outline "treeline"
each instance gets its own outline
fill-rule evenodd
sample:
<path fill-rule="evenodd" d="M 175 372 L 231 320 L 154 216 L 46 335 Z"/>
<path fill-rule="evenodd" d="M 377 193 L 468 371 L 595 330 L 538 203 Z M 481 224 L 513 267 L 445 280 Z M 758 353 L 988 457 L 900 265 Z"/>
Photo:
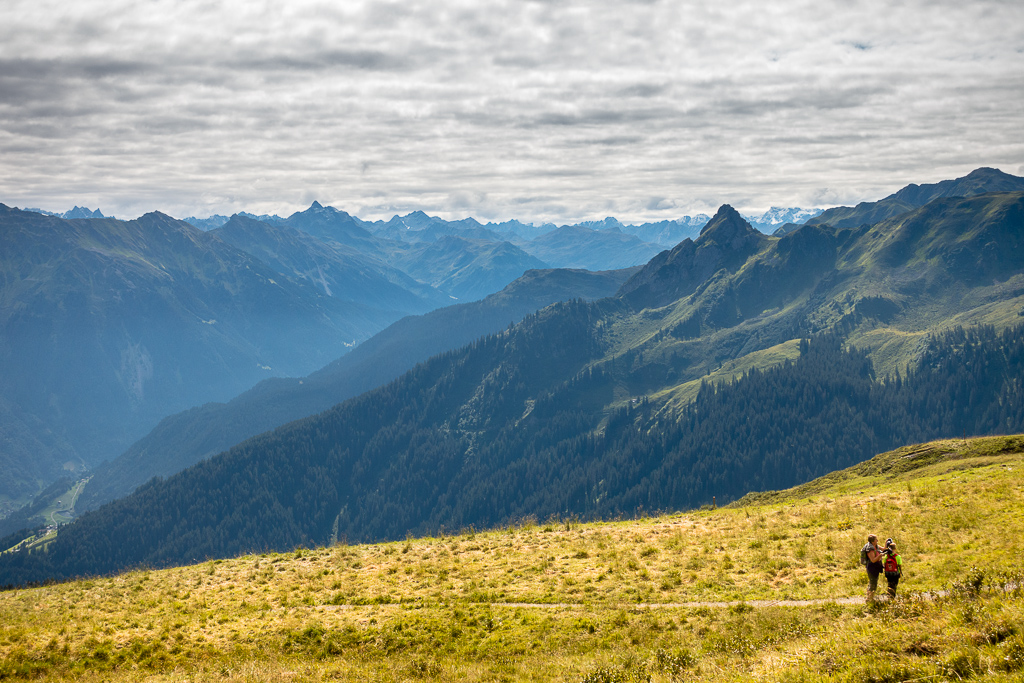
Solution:
<path fill-rule="evenodd" d="M 957 330 L 932 339 L 918 366 L 905 376 L 876 379 L 868 355 L 829 335 L 802 342 L 800 358 L 763 371 L 752 370 L 731 385 L 703 385 L 695 402 L 681 414 L 666 419 L 644 400 L 604 415 L 620 379 L 611 365 L 590 366 L 602 353 L 594 329 L 603 305 L 573 301 L 528 317 L 521 325 L 420 365 L 397 381 L 323 413 L 256 438 L 165 481 L 155 480 L 132 495 L 86 515 L 62 530 L 48 551 L 0 557 L 0 585 L 109 572 L 139 565 L 159 566 L 266 549 L 284 550 L 297 546 L 401 538 L 408 534 L 488 527 L 526 516 L 574 515 L 593 518 L 696 507 L 716 497 L 721 504 L 755 490 L 784 488 L 853 464 L 898 445 L 942 437 L 1024 431 L 1024 326 L 998 333 L 990 328 Z"/>

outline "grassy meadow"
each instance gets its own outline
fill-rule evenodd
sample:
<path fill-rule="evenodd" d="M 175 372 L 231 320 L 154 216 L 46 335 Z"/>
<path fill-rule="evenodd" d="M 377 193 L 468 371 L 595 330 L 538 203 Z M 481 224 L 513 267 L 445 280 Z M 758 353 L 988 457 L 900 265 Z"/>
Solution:
<path fill-rule="evenodd" d="M 221 681 L 688 681 L 778 680 L 895 681 L 1024 680 L 1024 596 L 1020 588 L 1024 512 L 1024 436 L 944 441 L 904 448 L 789 491 L 754 494 L 727 507 L 603 523 L 524 520 L 507 528 L 380 544 L 307 549 L 202 562 L 185 568 L 146 570 L 37 588 L 0 592 L 0 680 Z M 899 542 L 906 568 L 898 600 L 867 606 L 859 549 L 871 531 Z"/>

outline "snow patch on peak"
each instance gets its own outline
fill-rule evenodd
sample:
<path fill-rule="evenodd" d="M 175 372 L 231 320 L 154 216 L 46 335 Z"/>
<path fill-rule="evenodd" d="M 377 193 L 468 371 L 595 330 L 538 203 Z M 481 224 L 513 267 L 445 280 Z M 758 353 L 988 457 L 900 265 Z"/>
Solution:
<path fill-rule="evenodd" d="M 758 230 L 765 233 L 771 233 L 780 226 L 788 223 L 801 224 L 821 214 L 824 210 L 819 208 L 807 209 L 796 207 L 785 208 L 781 207 L 772 207 L 759 216 L 744 216 L 745 220 Z"/>

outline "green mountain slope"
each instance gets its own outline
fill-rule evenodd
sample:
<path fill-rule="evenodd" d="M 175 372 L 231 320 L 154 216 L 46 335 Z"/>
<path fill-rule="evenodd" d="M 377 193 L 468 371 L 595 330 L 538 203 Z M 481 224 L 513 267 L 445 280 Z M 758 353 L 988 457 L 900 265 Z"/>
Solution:
<path fill-rule="evenodd" d="M 812 225 L 829 225 L 835 228 L 856 227 L 862 225 L 870 225 L 902 214 L 940 198 L 968 197 L 991 192 L 1024 192 L 1024 178 L 1014 176 L 993 168 L 980 168 L 961 178 L 922 185 L 912 184 L 877 202 L 863 202 L 854 207 L 834 207 L 805 222 Z"/>
<path fill-rule="evenodd" d="M 228 452 L 84 516 L 54 541 L 48 554 L 4 570 L 11 576 L 104 571 L 138 562 L 161 564 L 264 547 L 278 548 L 348 539 L 394 538 L 438 529 L 495 524 L 522 516 L 571 512 L 583 516 L 604 516 L 730 500 L 752 490 L 788 486 L 854 463 L 897 444 L 963 433 L 992 433 L 1024 430 L 1020 393 L 1024 367 L 1024 336 L 1018 313 L 1024 305 L 1024 253 L 1016 247 L 1023 232 L 1024 193 L 997 193 L 962 199 L 944 199 L 875 226 L 838 231 L 809 225 L 778 239 L 759 235 L 724 206 L 695 241 L 686 241 L 633 275 L 614 298 L 556 304 L 505 331 L 421 364 L 396 381 L 324 412 L 247 441 Z M 728 383 L 744 359 L 758 359 L 733 383 Z M 958 323 L 970 323 L 973 331 L 942 331 Z M 695 401 L 678 400 L 696 382 Z M 992 242 L 1002 254 L 991 260 Z"/>
<path fill-rule="evenodd" d="M 549 304 L 574 298 L 597 299 L 612 295 L 633 270 L 600 272 L 560 270 L 530 271 L 498 293 L 477 302 L 447 307 L 424 315 L 403 318 L 341 358 L 302 379 L 274 379 L 265 381 L 227 403 L 211 403 L 164 419 L 156 428 L 118 457 L 97 467 L 79 503 L 78 509 L 92 509 L 112 499 L 124 496 L 154 476 L 169 476 L 257 434 L 326 409 L 342 401 L 386 383 L 434 355 L 455 349 L 501 330 Z"/>

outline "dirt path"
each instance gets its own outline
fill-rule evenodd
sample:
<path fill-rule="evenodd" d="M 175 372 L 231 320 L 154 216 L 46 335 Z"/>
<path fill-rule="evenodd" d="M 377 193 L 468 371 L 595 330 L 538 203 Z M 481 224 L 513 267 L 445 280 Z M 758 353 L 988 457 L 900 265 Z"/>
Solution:
<path fill-rule="evenodd" d="M 480 603 L 503 607 L 542 608 L 572 608 L 595 607 L 624 609 L 629 608 L 652 609 L 691 608 L 707 607 L 714 608 L 724 608 L 745 605 L 758 608 L 778 606 L 793 607 L 803 607 L 831 603 L 846 605 L 862 604 L 866 601 L 864 596 L 823 599 L 790 600 L 702 601 L 698 601 L 667 603 L 613 603 L 600 605 L 579 603 Z M 879 601 L 888 600 L 888 596 L 878 596 Z"/>
<path fill-rule="evenodd" d="M 460 603 L 471 605 L 486 605 L 492 607 L 558 609 L 653 609 L 696 608 L 704 607 L 715 608 L 725 608 L 745 605 L 756 608 L 775 607 L 804 607 L 832 603 L 842 605 L 865 604 L 865 596 L 821 599 L 791 600 L 782 599 L 774 600 L 697 601 L 665 603 L 540 603 L 514 602 Z M 322 605 L 322 609 L 354 609 L 358 607 L 368 607 L 373 605 Z M 883 594 L 876 597 L 876 601 L 883 602 L 888 601 L 888 596 Z M 941 592 L 920 594 L 927 598 L 937 597 Z"/>
<path fill-rule="evenodd" d="M 866 596 L 848 597 L 795 600 L 780 599 L 776 600 L 697 601 L 667 603 L 621 603 L 599 604 L 569 603 L 477 603 L 495 606 L 533 608 L 573 608 L 594 607 L 623 609 L 628 608 L 653 609 L 680 608 L 698 608 L 702 607 L 723 608 L 745 605 L 758 608 L 779 606 L 786 607 L 802 607 L 832 603 L 842 605 L 865 604 Z M 931 600 L 948 595 L 948 591 L 941 590 L 914 594 L 927 600 Z M 877 602 L 887 602 L 890 598 L 884 592 L 875 596 Z M 1006 592 L 1018 589 L 1017 583 L 1003 587 Z"/>

